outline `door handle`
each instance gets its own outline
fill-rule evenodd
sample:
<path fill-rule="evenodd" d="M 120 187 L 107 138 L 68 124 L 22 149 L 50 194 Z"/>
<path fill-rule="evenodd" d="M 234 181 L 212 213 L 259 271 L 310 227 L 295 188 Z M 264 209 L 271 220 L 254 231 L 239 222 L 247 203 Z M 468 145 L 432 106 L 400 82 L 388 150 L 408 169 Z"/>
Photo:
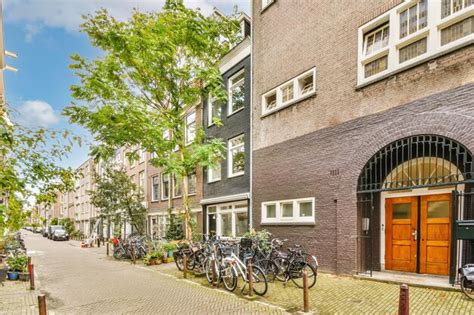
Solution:
<path fill-rule="evenodd" d="M 417 230 L 414 230 L 412 233 L 412 237 L 413 235 L 415 242 L 417 239 Z"/>

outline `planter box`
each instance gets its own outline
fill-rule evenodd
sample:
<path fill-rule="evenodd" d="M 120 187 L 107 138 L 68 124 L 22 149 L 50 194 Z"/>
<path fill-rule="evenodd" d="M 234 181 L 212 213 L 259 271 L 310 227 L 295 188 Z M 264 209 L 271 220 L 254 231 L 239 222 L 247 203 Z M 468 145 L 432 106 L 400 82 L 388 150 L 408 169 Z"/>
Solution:
<path fill-rule="evenodd" d="M 19 279 L 22 281 L 29 281 L 30 276 L 28 272 L 22 272 L 20 273 L 19 274 Z"/>

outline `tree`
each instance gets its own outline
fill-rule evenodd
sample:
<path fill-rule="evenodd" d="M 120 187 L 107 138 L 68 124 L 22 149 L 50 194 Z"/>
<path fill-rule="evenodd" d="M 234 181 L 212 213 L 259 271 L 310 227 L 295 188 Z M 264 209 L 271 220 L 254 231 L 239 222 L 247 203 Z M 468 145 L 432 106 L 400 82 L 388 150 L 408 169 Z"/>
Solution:
<path fill-rule="evenodd" d="M 80 138 L 71 134 L 67 131 L 26 128 L 18 124 L 13 125 L 8 118 L 4 107 L 0 106 L 0 191 L 4 201 L 0 206 L 0 239 L 7 233 L 14 232 L 22 227 L 26 220 L 23 207 L 27 199 L 32 196 L 36 198 L 37 203 L 52 204 L 55 200 L 57 191 L 65 191 L 73 187 L 75 176 L 74 170 L 58 166 L 58 162 L 66 157 L 75 142 L 80 143 Z"/>
<path fill-rule="evenodd" d="M 98 208 L 100 212 L 100 216 L 109 220 L 113 220 L 116 224 L 120 224 L 124 220 L 128 221 L 138 233 L 143 234 L 145 231 L 145 225 L 146 209 L 143 205 L 144 198 L 143 193 L 123 170 L 117 169 L 106 165 L 104 174 L 101 176 L 96 174 L 95 178 L 96 184 L 96 189 L 88 192 L 91 198 L 91 204 Z"/>
<path fill-rule="evenodd" d="M 71 87 L 73 97 L 81 103 L 71 103 L 64 112 L 71 122 L 80 124 L 88 128 L 98 144 L 92 150 L 92 156 L 106 160 L 112 156 L 116 149 L 123 146 L 131 148 L 130 159 L 137 159 L 136 146 L 156 155 L 150 162 L 168 174 L 177 176 L 182 182 L 183 213 L 187 239 L 191 238 L 191 216 L 188 197 L 188 176 L 201 167 L 214 167 L 223 157 L 225 145 L 221 139 L 206 138 L 202 129 L 197 129 L 193 140 L 187 138 L 184 117 L 206 94 L 218 101 L 226 100 L 218 62 L 238 40 L 238 23 L 234 18 L 217 15 L 206 17 L 198 11 L 186 8 L 181 0 L 167 0 L 161 12 L 142 13 L 135 11 L 128 22 L 117 21 L 104 10 L 97 12 L 95 16 L 88 15 L 81 29 L 88 35 L 93 45 L 103 50 L 105 55 L 89 62 L 78 55 L 72 56 L 73 63 L 71 67 L 82 82 Z"/>

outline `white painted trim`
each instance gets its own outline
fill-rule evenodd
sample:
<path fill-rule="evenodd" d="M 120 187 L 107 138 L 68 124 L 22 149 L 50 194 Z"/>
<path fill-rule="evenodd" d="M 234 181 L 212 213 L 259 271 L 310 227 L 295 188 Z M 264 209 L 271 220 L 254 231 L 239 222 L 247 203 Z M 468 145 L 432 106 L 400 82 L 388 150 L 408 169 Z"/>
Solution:
<path fill-rule="evenodd" d="M 387 191 L 381 192 L 380 203 L 380 220 L 379 224 L 380 230 L 380 258 L 379 256 L 382 271 L 385 271 L 385 207 L 386 199 L 404 197 L 422 196 L 444 194 L 450 194 L 453 190 L 451 185 L 450 188 L 440 189 L 427 188 L 423 188 L 413 189 L 409 191 L 403 191 L 399 192 L 395 191 Z M 459 185 L 455 188 L 459 191 L 464 191 L 464 185 Z"/>
<path fill-rule="evenodd" d="M 230 116 L 244 109 L 245 105 L 241 107 L 234 111 L 232 109 L 233 104 L 232 100 L 231 91 L 233 87 L 237 85 L 240 81 L 242 81 L 243 82 L 239 85 L 242 85 L 244 90 L 245 90 L 245 68 L 242 68 L 242 69 L 238 71 L 230 77 L 227 80 L 227 94 L 228 98 L 227 105 L 227 116 Z M 232 82 L 237 76 L 242 75 L 243 73 L 244 75 L 243 79 L 238 81 L 237 83 L 232 84 Z"/>
<path fill-rule="evenodd" d="M 261 224 L 270 224 L 274 223 L 278 224 L 285 223 L 289 224 L 294 223 L 315 223 L 315 197 L 310 197 L 306 198 L 302 198 L 285 200 L 271 201 L 261 202 Z M 303 202 L 312 202 L 312 216 L 308 217 L 299 217 L 299 204 Z M 283 217 L 281 204 L 285 204 L 290 202 L 293 206 L 293 217 Z M 266 209 L 266 205 L 275 205 L 276 214 L 276 218 L 267 218 Z"/>
<path fill-rule="evenodd" d="M 236 173 L 233 173 L 233 167 L 232 169 L 233 159 L 232 150 L 242 147 L 244 148 L 244 154 L 248 154 L 245 151 L 245 140 L 246 142 L 245 132 L 234 137 L 228 139 L 227 148 L 227 164 L 228 172 L 227 170 L 228 176 L 226 177 L 230 178 L 244 175 L 245 173 L 245 165 L 244 167 L 244 171 L 240 171 Z M 231 147 L 231 141 L 239 137 L 243 138 L 242 142 L 243 143 L 236 146 Z"/>
<path fill-rule="evenodd" d="M 203 199 L 199 202 L 203 205 L 208 205 L 220 203 L 237 201 L 249 199 L 250 195 L 249 193 L 240 193 L 242 194 L 237 194 L 224 196 L 211 198 Z"/>
<path fill-rule="evenodd" d="M 228 53 L 222 58 L 219 64 L 219 68 L 222 74 L 226 72 L 238 64 L 238 63 L 251 54 L 251 42 L 250 37 L 247 37 L 244 39 Z"/>
<path fill-rule="evenodd" d="M 448 53 L 454 50 L 462 47 L 474 41 L 474 33 L 442 46 L 441 43 L 441 30 L 464 19 L 474 15 L 474 5 L 466 7 L 459 11 L 444 18 L 441 18 L 441 1 L 427 1 L 427 17 L 428 25 L 412 34 L 400 39 L 400 23 L 399 14 L 402 10 L 415 4 L 417 0 L 408 2 L 403 2 L 385 13 L 381 16 L 359 27 L 358 32 L 358 48 L 357 87 L 359 88 L 383 79 L 390 75 L 415 66 L 421 63 Z M 374 28 L 387 21 L 388 19 L 390 31 L 389 38 L 388 51 L 388 60 L 387 69 L 365 79 L 364 65 L 371 61 L 373 56 L 365 56 L 364 52 L 365 38 L 364 33 Z M 427 49 L 426 53 L 400 63 L 399 60 L 399 49 L 416 40 L 427 37 Z"/>

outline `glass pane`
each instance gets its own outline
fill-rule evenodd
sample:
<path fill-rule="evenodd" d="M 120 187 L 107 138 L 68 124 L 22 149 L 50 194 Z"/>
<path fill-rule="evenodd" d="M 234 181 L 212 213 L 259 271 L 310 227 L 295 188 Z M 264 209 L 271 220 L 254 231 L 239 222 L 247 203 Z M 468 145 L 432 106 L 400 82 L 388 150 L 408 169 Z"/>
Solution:
<path fill-rule="evenodd" d="M 282 210 L 282 217 L 293 217 L 293 203 L 283 203 L 281 204 Z"/>
<path fill-rule="evenodd" d="M 216 235 L 216 214 L 212 214 L 208 215 L 208 220 L 209 224 L 208 229 L 208 234 L 212 236 L 212 235 Z"/>
<path fill-rule="evenodd" d="M 248 220 L 248 216 L 247 212 L 242 212 L 240 213 L 236 213 L 236 236 L 238 237 L 242 236 L 247 232 Z"/>
<path fill-rule="evenodd" d="M 299 205 L 300 217 L 311 217 L 312 215 L 312 202 L 300 202 Z"/>
<path fill-rule="evenodd" d="M 410 34 L 414 33 L 417 29 L 417 8 L 418 10 L 417 4 L 409 9 L 409 32 Z"/>
<path fill-rule="evenodd" d="M 407 36 L 407 32 L 408 22 L 407 17 L 408 11 L 406 10 L 400 14 L 400 38 Z"/>
<path fill-rule="evenodd" d="M 245 89 L 244 83 L 241 84 L 233 88 L 231 92 L 232 94 L 232 112 L 234 112 L 244 107 Z"/>
<path fill-rule="evenodd" d="M 237 174 L 235 173 L 243 172 L 245 167 L 245 150 L 244 146 L 239 147 L 241 148 L 235 149 L 233 150 L 232 157 L 232 174 Z"/>
<path fill-rule="evenodd" d="M 215 213 L 216 211 L 216 206 L 212 206 L 208 207 L 208 213 Z"/>
<path fill-rule="evenodd" d="M 276 205 L 274 204 L 270 205 L 266 205 L 266 217 L 269 218 L 276 218 Z"/>
<path fill-rule="evenodd" d="M 232 235 L 232 221 L 231 219 L 232 215 L 231 213 L 227 213 L 225 214 L 221 214 L 221 235 L 223 236 L 227 236 L 231 237 Z"/>
<path fill-rule="evenodd" d="M 428 212 L 427 217 L 430 218 L 448 218 L 449 216 L 449 201 L 428 201 Z"/>
<path fill-rule="evenodd" d="M 366 45 L 366 55 L 370 54 L 372 51 L 373 47 L 373 43 L 374 35 L 370 35 L 369 37 L 368 35 L 366 42 L 367 40 Z"/>
<path fill-rule="evenodd" d="M 393 219 L 410 219 L 411 217 L 411 203 L 402 203 L 398 204 L 393 204 Z"/>

